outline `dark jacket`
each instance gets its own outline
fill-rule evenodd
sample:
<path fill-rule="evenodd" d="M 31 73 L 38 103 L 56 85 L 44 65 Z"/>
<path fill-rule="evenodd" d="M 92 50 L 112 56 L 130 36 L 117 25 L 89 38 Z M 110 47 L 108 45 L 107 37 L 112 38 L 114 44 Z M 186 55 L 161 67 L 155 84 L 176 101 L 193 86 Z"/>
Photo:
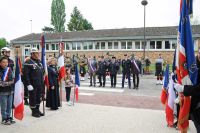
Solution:
<path fill-rule="evenodd" d="M 107 70 L 106 62 L 104 61 L 99 61 L 98 64 L 98 74 L 102 75 L 106 74 L 106 68 Z"/>
<path fill-rule="evenodd" d="M 134 74 L 139 74 L 140 73 L 140 69 L 141 63 L 139 60 L 136 60 L 132 59 L 131 62 L 131 72 Z"/>
<path fill-rule="evenodd" d="M 128 58 L 127 60 L 122 60 L 122 73 L 125 74 L 126 74 L 130 73 L 131 66 L 131 62 Z"/>
<path fill-rule="evenodd" d="M 28 87 L 28 85 L 32 85 L 33 87 L 36 86 L 44 86 L 44 78 L 43 80 L 44 73 L 44 69 L 42 65 L 40 60 L 35 60 L 31 58 L 31 59 L 26 61 L 24 65 L 24 77 L 25 83 Z"/>
<path fill-rule="evenodd" d="M 14 61 L 12 59 L 8 58 L 8 67 L 10 67 L 13 72 L 14 70 Z"/>
<path fill-rule="evenodd" d="M 57 71 L 56 66 L 51 65 L 49 66 L 48 67 L 48 78 L 50 87 L 53 86 L 58 86 L 58 75 Z"/>
<path fill-rule="evenodd" d="M 7 75 L 8 76 L 5 81 L 2 81 L 3 75 L 4 77 L 4 72 L 7 70 L 0 67 L 0 93 L 11 93 L 13 90 L 13 86 L 12 88 L 13 82 L 12 70 L 10 67 Z"/>
<path fill-rule="evenodd" d="M 114 62 L 110 62 L 109 67 L 109 69 L 110 75 L 116 75 L 118 70 L 119 70 L 119 66 L 118 62 L 114 61 L 116 62 L 112 63 Z"/>

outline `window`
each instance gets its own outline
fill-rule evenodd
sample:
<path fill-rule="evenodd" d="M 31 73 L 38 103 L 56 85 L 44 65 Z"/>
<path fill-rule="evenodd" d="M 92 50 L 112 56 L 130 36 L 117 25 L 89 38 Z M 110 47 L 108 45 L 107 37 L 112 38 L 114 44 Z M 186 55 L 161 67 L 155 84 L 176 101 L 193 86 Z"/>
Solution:
<path fill-rule="evenodd" d="M 165 41 L 165 49 L 170 49 L 170 42 L 169 41 Z"/>
<path fill-rule="evenodd" d="M 108 42 L 108 49 L 112 49 L 112 42 Z"/>
<path fill-rule="evenodd" d="M 88 48 L 87 42 L 84 42 L 83 45 L 83 50 L 87 50 Z"/>
<path fill-rule="evenodd" d="M 156 49 L 162 49 L 162 41 L 157 41 L 156 44 Z"/>
<path fill-rule="evenodd" d="M 76 43 L 72 43 L 72 50 L 76 50 Z"/>
<path fill-rule="evenodd" d="M 118 49 L 118 42 L 114 42 L 114 49 Z"/>
<path fill-rule="evenodd" d="M 81 42 L 76 43 L 77 45 L 77 50 L 81 50 Z"/>
<path fill-rule="evenodd" d="M 135 42 L 135 49 L 140 49 L 140 42 Z"/>
<path fill-rule="evenodd" d="M 173 42 L 172 40 L 172 49 L 176 49 L 177 43 L 178 42 L 174 40 Z"/>
<path fill-rule="evenodd" d="M 46 44 L 46 50 L 51 50 L 49 48 L 49 44 Z"/>
<path fill-rule="evenodd" d="M 32 46 L 33 48 L 37 48 L 39 51 L 39 44 L 33 44 Z"/>
<path fill-rule="evenodd" d="M 126 49 L 126 42 L 121 42 L 121 49 Z"/>
<path fill-rule="evenodd" d="M 150 41 L 150 49 L 155 49 L 155 41 Z"/>
<path fill-rule="evenodd" d="M 95 45 L 95 49 L 98 49 L 96 50 L 100 49 L 100 45 L 98 41 Z"/>
<path fill-rule="evenodd" d="M 142 48 L 143 50 L 145 46 L 145 50 L 147 46 L 146 47 L 145 42 L 142 42 Z"/>
<path fill-rule="evenodd" d="M 132 42 L 127 42 L 127 49 L 132 49 Z"/>
<path fill-rule="evenodd" d="M 105 49 L 105 42 L 101 42 L 101 49 Z"/>
<path fill-rule="evenodd" d="M 70 50 L 70 43 L 65 43 L 65 50 Z"/>
<path fill-rule="evenodd" d="M 93 48 L 93 42 L 88 42 L 88 46 L 91 51 Z"/>
<path fill-rule="evenodd" d="M 52 50 L 56 50 L 56 44 L 51 44 L 51 46 Z"/>

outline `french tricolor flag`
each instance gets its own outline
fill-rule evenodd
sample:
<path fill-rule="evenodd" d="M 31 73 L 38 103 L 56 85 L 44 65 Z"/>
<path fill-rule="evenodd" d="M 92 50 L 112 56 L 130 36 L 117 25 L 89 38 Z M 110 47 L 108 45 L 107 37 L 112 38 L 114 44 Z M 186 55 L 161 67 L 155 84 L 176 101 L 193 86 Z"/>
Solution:
<path fill-rule="evenodd" d="M 23 84 L 21 80 L 20 69 L 20 65 L 19 67 L 20 61 L 18 57 L 16 59 L 16 65 L 15 76 L 14 95 L 14 117 L 19 120 L 22 120 L 24 115 L 24 109 L 23 96 L 23 92 L 24 88 Z"/>

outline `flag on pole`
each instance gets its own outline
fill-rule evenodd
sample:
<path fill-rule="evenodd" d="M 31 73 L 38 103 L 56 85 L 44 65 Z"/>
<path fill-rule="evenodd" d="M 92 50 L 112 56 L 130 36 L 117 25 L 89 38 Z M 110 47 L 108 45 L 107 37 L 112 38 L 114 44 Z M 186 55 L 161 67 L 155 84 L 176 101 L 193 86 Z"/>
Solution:
<path fill-rule="evenodd" d="M 190 10 L 191 6 L 190 7 L 188 3 L 190 3 L 190 5 L 192 5 L 192 1 L 188 0 L 182 0 L 181 12 L 180 16 L 180 20 L 179 24 L 177 41 L 176 60 L 176 69 L 178 81 L 179 84 L 186 85 L 194 85 L 196 84 L 197 76 L 198 71 L 197 70 L 196 62 L 194 53 L 194 49 L 191 30 L 189 14 L 191 9 Z M 183 131 L 187 131 L 189 125 L 188 116 L 189 118 L 190 104 L 191 102 L 190 97 L 183 97 L 183 94 L 180 94 L 180 100 L 181 104 L 180 108 L 179 121 L 178 125 L 180 130 Z"/>
<path fill-rule="evenodd" d="M 76 63 L 75 68 L 75 86 L 76 84 L 75 91 L 75 96 L 77 102 L 78 100 L 78 88 L 80 85 L 79 74 L 78 69 L 78 65 Z"/>
<path fill-rule="evenodd" d="M 64 56 L 63 52 L 64 48 L 64 44 L 65 43 L 61 42 L 59 44 L 59 56 L 58 61 L 59 75 L 59 80 L 60 82 L 62 78 L 63 79 L 65 76 L 66 72 L 65 71 L 64 60 Z"/>
<path fill-rule="evenodd" d="M 167 65 L 166 68 L 164 78 L 164 82 L 161 93 L 160 99 L 162 104 L 165 104 L 167 99 L 167 95 L 169 95 L 167 93 L 169 81 L 169 65 Z"/>
<path fill-rule="evenodd" d="M 23 91 L 24 89 L 23 84 L 21 80 L 20 69 L 20 65 L 21 63 L 18 57 L 16 57 L 16 65 L 15 74 L 14 89 L 14 117 L 19 120 L 22 120 L 24 115 L 24 110 L 23 95 Z"/>
<path fill-rule="evenodd" d="M 174 123 L 174 105 L 175 95 L 174 86 L 174 82 L 172 78 L 173 76 L 173 72 L 170 77 L 169 84 L 168 95 L 167 99 L 166 110 L 165 109 L 166 113 L 166 118 L 168 125 L 168 126 L 172 127 Z"/>
<path fill-rule="evenodd" d="M 41 44 L 40 42 L 41 46 L 41 51 L 42 49 L 41 54 L 41 61 L 45 71 L 44 76 L 44 82 L 46 87 L 49 88 L 48 73 L 47 65 L 46 60 L 46 55 L 45 42 L 45 38 L 43 34 L 41 37 Z"/>

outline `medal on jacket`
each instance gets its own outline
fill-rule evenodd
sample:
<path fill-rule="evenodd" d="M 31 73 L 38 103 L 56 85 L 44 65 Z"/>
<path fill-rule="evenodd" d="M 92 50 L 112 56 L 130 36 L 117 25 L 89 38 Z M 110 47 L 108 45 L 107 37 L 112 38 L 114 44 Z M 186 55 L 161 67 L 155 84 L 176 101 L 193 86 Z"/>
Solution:
<path fill-rule="evenodd" d="M 10 68 L 8 66 L 4 72 L 2 79 L 2 81 L 6 81 L 8 79 L 8 75 Z"/>

